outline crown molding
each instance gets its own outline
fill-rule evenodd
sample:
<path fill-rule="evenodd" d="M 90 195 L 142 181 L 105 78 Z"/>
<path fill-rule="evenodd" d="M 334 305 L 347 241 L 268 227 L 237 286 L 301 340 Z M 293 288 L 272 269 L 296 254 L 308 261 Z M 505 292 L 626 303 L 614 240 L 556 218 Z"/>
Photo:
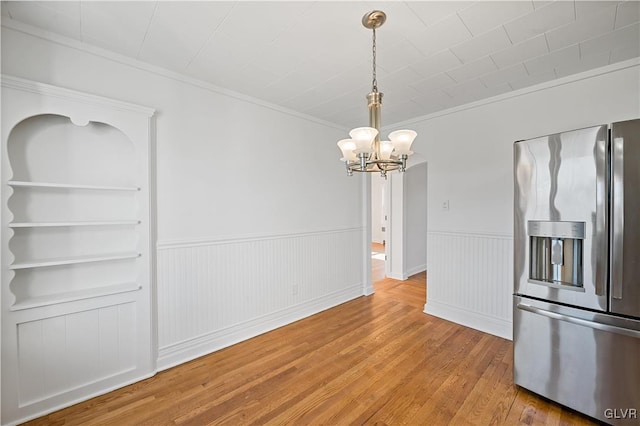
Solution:
<path fill-rule="evenodd" d="M 100 96 L 52 85 L 21 78 L 9 75 L 2 74 L 0 77 L 2 87 L 14 89 L 33 93 L 37 94 L 41 94 L 87 104 L 98 105 L 119 110 L 141 113 L 150 117 L 154 115 L 155 109 Z"/>
<path fill-rule="evenodd" d="M 2 15 L 1 26 L 7 29 L 19 32 L 63 46 L 116 62 L 134 68 L 213 92 L 245 102 L 328 127 L 343 131 L 348 130 L 344 126 L 293 110 L 253 97 L 230 90 L 181 73 L 154 65 L 74 39 L 13 20 Z"/>
<path fill-rule="evenodd" d="M 532 86 L 505 93 L 488 98 L 457 106 L 440 111 L 406 120 L 383 127 L 382 130 L 386 131 L 411 125 L 441 117 L 510 99 L 546 90 L 551 88 L 565 85 L 626 69 L 640 66 L 640 57 L 639 57 L 590 70 L 580 73 L 545 82 Z"/>
<path fill-rule="evenodd" d="M 293 110 L 253 97 L 246 95 L 173 71 L 135 59 L 67 37 L 56 34 L 3 16 L 1 23 L 2 27 L 49 41 L 53 43 L 81 51 L 135 68 L 239 100 L 342 131 L 348 131 L 347 127 Z M 595 69 L 549 81 L 532 86 L 501 94 L 496 96 L 453 107 L 381 127 L 384 131 L 407 126 L 463 111 L 545 90 L 617 71 L 640 66 L 640 58 L 634 58 L 629 60 L 620 62 Z"/>

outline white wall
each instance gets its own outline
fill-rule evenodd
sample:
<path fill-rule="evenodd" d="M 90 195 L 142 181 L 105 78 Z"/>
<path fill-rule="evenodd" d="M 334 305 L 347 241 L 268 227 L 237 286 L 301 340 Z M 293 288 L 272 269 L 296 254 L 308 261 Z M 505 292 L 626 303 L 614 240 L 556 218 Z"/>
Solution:
<path fill-rule="evenodd" d="M 381 243 L 385 240 L 385 232 L 381 231 L 384 226 L 385 228 L 384 217 L 384 193 L 385 179 L 375 172 L 371 177 L 371 193 L 372 215 L 371 223 L 372 233 L 372 242 Z"/>
<path fill-rule="evenodd" d="M 346 176 L 335 142 L 344 136 L 345 130 L 267 105 L 191 83 L 172 74 L 96 49 L 87 49 L 78 43 L 58 38 L 55 42 L 4 27 L 2 33 L 2 73 L 156 108 L 158 259 L 157 297 L 158 307 L 159 367 L 164 368 L 313 313 L 362 294 L 362 213 L 360 209 L 361 179 Z"/>
<path fill-rule="evenodd" d="M 387 245 L 388 260 L 386 264 L 386 275 L 397 280 L 405 280 L 412 275 L 426 270 L 427 200 L 426 184 L 427 180 L 427 164 L 423 162 L 410 167 L 403 173 L 396 172 L 390 173 L 387 188 L 388 192 L 389 216 L 387 239 Z"/>
<path fill-rule="evenodd" d="M 425 189 L 427 184 L 427 163 L 421 163 L 407 169 L 405 173 L 404 183 L 406 187 L 405 192 L 405 202 L 404 209 L 406 218 L 405 221 L 405 246 L 406 244 L 404 267 L 404 273 L 407 277 L 426 270 L 427 218 L 427 193 Z"/>
<path fill-rule="evenodd" d="M 388 174 L 387 189 L 386 197 L 388 209 L 387 245 L 385 249 L 387 255 L 387 259 L 385 265 L 385 273 L 387 277 L 399 280 L 406 280 L 408 277 L 405 272 L 405 256 L 406 252 L 405 235 L 406 230 L 405 225 L 406 214 L 405 209 L 405 193 L 406 187 L 404 182 L 406 173 L 394 172 Z"/>
<path fill-rule="evenodd" d="M 640 67 L 636 60 L 562 80 L 560 86 L 542 85 L 532 90 L 523 90 L 516 96 L 504 96 L 493 101 L 454 110 L 393 126 L 415 129 L 419 135 L 412 149 L 428 159 L 428 259 L 428 300 L 424 311 L 508 338 L 511 334 L 512 253 L 513 208 L 512 147 L 514 141 L 567 130 L 640 117 Z M 449 199 L 449 210 L 442 210 L 441 204 Z"/>

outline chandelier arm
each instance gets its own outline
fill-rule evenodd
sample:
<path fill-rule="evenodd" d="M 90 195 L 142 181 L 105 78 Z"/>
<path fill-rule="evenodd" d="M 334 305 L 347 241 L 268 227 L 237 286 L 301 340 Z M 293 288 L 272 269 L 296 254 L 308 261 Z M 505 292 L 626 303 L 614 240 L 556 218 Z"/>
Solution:
<path fill-rule="evenodd" d="M 376 171 L 376 170 L 372 168 L 368 168 L 365 170 L 361 170 L 359 166 L 359 163 L 357 163 L 350 166 L 349 166 L 351 170 L 357 172 L 361 172 Z M 386 171 L 390 171 L 399 170 L 399 165 L 395 165 L 394 167 L 388 167 L 387 166 Z M 369 164 L 372 165 L 374 164 Z"/>

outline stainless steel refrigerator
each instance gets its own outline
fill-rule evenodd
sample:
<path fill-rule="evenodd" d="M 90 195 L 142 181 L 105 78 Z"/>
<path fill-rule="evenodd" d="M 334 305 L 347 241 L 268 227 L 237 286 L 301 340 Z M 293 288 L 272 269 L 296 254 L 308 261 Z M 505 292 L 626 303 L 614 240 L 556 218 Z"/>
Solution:
<path fill-rule="evenodd" d="M 514 146 L 514 354 L 514 380 L 516 384 L 573 409 L 610 424 L 640 425 L 640 119 L 581 129 L 517 142 Z"/>

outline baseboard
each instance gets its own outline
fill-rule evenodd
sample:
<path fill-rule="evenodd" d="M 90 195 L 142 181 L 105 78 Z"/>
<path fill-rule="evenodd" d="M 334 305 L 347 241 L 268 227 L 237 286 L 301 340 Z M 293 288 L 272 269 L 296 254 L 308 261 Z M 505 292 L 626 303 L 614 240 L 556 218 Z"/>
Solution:
<path fill-rule="evenodd" d="M 404 281 L 408 279 L 408 275 L 400 273 L 400 274 L 390 271 L 386 276 L 389 278 L 396 279 L 394 280 Z"/>
<path fill-rule="evenodd" d="M 157 370 L 161 371 L 211 353 L 224 348 L 302 319 L 351 300 L 363 295 L 363 285 L 360 283 L 348 288 L 263 316 L 236 325 L 164 347 L 160 348 L 157 363 Z"/>
<path fill-rule="evenodd" d="M 153 376 L 158 372 L 154 370 L 141 376 L 131 379 L 125 381 L 85 395 L 67 402 L 60 403 L 48 408 L 38 411 L 37 413 L 26 416 L 17 420 L 12 420 L 1 425 L 6 426 L 15 426 L 38 418 L 88 400 L 108 393 L 127 386 L 147 379 Z"/>
<path fill-rule="evenodd" d="M 396 280 L 403 281 L 407 280 L 409 277 L 421 272 L 426 271 L 426 263 L 409 269 L 403 272 L 399 273 L 393 271 L 389 271 L 388 275 L 385 276 Z"/>
<path fill-rule="evenodd" d="M 415 267 L 411 268 L 406 271 L 406 276 L 409 277 L 422 272 L 426 271 L 427 267 L 426 268 L 426 264 L 422 264 Z"/>
<path fill-rule="evenodd" d="M 512 322 L 489 316 L 479 313 L 466 310 L 440 302 L 428 300 L 424 308 L 425 313 L 475 329 L 487 333 L 510 340 L 512 340 Z"/>

